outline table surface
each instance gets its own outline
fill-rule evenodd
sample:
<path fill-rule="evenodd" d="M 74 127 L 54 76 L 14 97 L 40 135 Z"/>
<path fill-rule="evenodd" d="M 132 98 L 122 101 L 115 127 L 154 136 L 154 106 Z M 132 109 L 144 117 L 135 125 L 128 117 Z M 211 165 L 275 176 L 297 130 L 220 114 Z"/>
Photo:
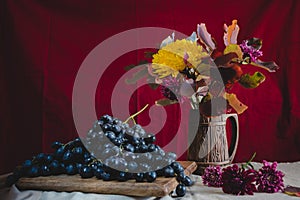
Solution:
<path fill-rule="evenodd" d="M 266 200 L 270 199 L 271 200 L 300 199 L 299 197 L 295 197 L 287 195 L 283 193 L 276 193 L 272 194 L 262 193 L 256 193 L 253 195 L 236 196 L 228 194 L 223 193 L 221 188 L 216 188 L 208 187 L 203 185 L 201 177 L 196 175 L 192 175 L 191 178 L 196 182 L 192 187 L 188 187 L 187 193 L 184 197 L 180 198 L 175 198 L 170 196 L 166 196 L 161 198 L 151 197 L 135 197 L 119 195 L 109 195 L 88 193 L 76 192 L 70 192 L 38 191 L 31 190 L 21 191 L 14 186 L 10 188 L 5 188 L 0 190 L 0 199 L 7 200 L 37 200 L 35 199 L 50 200 L 54 199 L 57 200 L 65 200 L 63 199 L 78 200 L 84 199 L 87 200 L 96 200 L 94 199 L 109 200 L 111 199 L 116 200 L 120 199 L 129 200 L 135 200 L 133 199 L 145 200 L 160 199 L 165 200 L 178 199 L 185 200 L 189 199 L 202 200 L 220 200 L 230 200 L 240 199 L 247 200 Z M 278 169 L 284 172 L 284 182 L 285 186 L 290 185 L 300 187 L 300 160 L 299 162 L 285 163 L 278 163 Z M 255 169 L 261 168 L 261 163 L 253 163 Z"/>

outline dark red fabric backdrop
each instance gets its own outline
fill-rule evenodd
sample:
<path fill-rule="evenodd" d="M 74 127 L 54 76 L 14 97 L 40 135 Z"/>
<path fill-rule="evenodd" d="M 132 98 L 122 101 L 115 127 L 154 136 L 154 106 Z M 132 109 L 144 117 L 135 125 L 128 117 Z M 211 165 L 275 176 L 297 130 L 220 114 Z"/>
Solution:
<path fill-rule="evenodd" d="M 296 0 L 222 1 L 148 1 L 130 0 L 90 1 L 68 0 L 61 1 L 11 0 L 0 1 L 0 57 L 0 156 L 1 160 L 0 173 L 11 171 L 15 165 L 41 151 L 50 152 L 50 144 L 56 140 L 65 142 L 77 136 L 72 114 L 72 90 L 77 71 L 86 56 L 96 45 L 113 35 L 125 30 L 140 27 L 163 27 L 189 34 L 196 29 L 197 23 L 206 23 L 207 27 L 222 48 L 223 23 L 230 24 L 232 19 L 237 19 L 241 29 L 238 39 L 240 41 L 253 37 L 263 38 L 263 60 L 275 60 L 280 67 L 279 72 L 270 74 L 266 73 L 267 81 L 255 90 L 247 90 L 235 85 L 233 89 L 239 97 L 250 108 L 240 116 L 240 140 L 235 161 L 244 161 L 257 151 L 257 162 L 263 159 L 283 161 L 300 160 L 300 120 L 299 47 L 300 1 Z M 111 113 L 110 104 L 111 93 L 115 83 L 125 71 L 124 66 L 137 63 L 142 57 L 142 52 L 131 52 L 117 59 L 105 72 L 99 83 L 96 98 L 96 108 L 99 116 L 105 113 Z M 180 114 L 178 105 L 166 107 L 167 113 L 167 121 L 163 129 L 158 134 L 158 144 L 163 145 L 168 143 L 174 136 L 178 127 Z M 152 105 L 160 95 L 158 91 L 153 91 L 146 87 L 142 87 L 133 95 L 129 108 L 132 114 L 148 103 Z M 149 113 L 145 112 L 138 119 L 143 126 L 150 123 Z M 185 145 L 184 141 L 178 139 L 177 146 Z M 246 67 L 245 71 L 254 69 Z M 152 123 L 160 120 L 154 119 Z"/>

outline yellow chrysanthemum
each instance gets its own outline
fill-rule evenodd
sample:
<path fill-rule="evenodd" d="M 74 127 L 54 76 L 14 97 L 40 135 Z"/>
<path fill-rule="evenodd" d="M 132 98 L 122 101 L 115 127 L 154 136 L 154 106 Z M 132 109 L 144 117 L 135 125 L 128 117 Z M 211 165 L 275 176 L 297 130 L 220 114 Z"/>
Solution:
<path fill-rule="evenodd" d="M 190 41 L 185 39 L 177 40 L 161 48 L 157 53 L 153 55 L 152 63 L 153 73 L 157 74 L 161 78 L 171 75 L 174 77 L 176 77 L 178 73 L 188 67 L 197 69 L 201 62 L 203 57 L 209 56 L 205 51 L 204 53 L 202 46 L 198 45 L 197 42 Z M 187 58 L 187 60 L 184 59 Z"/>

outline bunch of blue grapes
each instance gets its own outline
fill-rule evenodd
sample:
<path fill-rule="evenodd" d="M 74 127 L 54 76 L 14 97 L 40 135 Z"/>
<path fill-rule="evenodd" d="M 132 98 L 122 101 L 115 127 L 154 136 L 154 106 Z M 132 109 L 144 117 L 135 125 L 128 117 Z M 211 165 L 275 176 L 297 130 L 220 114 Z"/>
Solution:
<path fill-rule="evenodd" d="M 125 181 L 134 179 L 138 182 L 154 182 L 158 176 L 171 177 L 175 177 L 178 182 L 176 189 L 177 196 L 184 196 L 186 192 L 186 186 L 190 186 L 194 183 L 190 178 L 184 174 L 184 168 L 176 160 L 176 154 L 172 152 L 166 152 L 154 143 L 156 139 L 154 134 L 148 133 L 137 123 L 131 127 L 126 123 L 109 115 L 103 115 L 93 126 L 88 132 L 85 138 L 77 138 L 65 144 L 59 142 L 55 142 L 51 145 L 55 152 L 51 154 L 41 153 L 35 156 L 30 160 L 26 160 L 23 164 L 15 169 L 12 175 L 7 177 L 6 183 L 9 187 L 22 177 L 29 177 L 46 176 L 64 174 L 73 175 L 78 174 L 83 178 L 90 178 L 95 177 L 104 181 L 112 181 L 110 180 Z"/>

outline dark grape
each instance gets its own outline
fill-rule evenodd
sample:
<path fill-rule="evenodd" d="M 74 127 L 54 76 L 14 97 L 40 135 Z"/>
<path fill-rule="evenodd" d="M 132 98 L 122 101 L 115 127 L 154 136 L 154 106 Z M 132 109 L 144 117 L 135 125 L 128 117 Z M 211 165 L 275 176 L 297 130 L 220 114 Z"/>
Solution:
<path fill-rule="evenodd" d="M 103 121 L 105 123 L 109 123 L 109 124 L 113 123 L 113 118 L 109 115 L 105 114 L 107 115 L 103 115 L 100 119 L 100 121 Z"/>
<path fill-rule="evenodd" d="M 76 157 L 82 156 L 83 152 L 83 151 L 82 147 L 76 147 L 72 149 L 72 154 L 73 152 L 74 156 L 78 156 Z"/>
<path fill-rule="evenodd" d="M 34 165 L 30 167 L 27 173 L 29 175 L 27 176 L 34 177 L 41 175 L 40 174 L 40 170 L 38 166 Z"/>
<path fill-rule="evenodd" d="M 137 173 L 135 176 L 136 183 L 137 182 L 143 182 L 144 178 L 144 173 Z"/>
<path fill-rule="evenodd" d="M 163 176 L 164 174 L 164 169 L 159 166 L 158 167 L 157 171 L 156 169 L 157 176 Z"/>
<path fill-rule="evenodd" d="M 113 119 L 113 124 L 118 125 L 122 125 L 123 122 L 120 120 L 116 118 Z"/>
<path fill-rule="evenodd" d="M 186 186 L 183 184 L 178 184 L 176 188 L 176 193 L 178 197 L 183 197 L 186 193 Z"/>
<path fill-rule="evenodd" d="M 112 125 L 110 124 L 104 124 L 102 127 L 103 131 L 106 132 L 107 131 L 111 131 L 112 129 Z"/>
<path fill-rule="evenodd" d="M 64 154 L 65 150 L 64 146 L 60 146 L 62 147 L 59 147 L 56 151 L 54 155 L 55 158 L 59 160 L 62 159 L 62 158 Z"/>
<path fill-rule="evenodd" d="M 129 143 L 128 143 L 123 146 L 125 150 L 130 152 L 134 152 L 134 148 L 135 149 L 133 145 Z"/>
<path fill-rule="evenodd" d="M 156 147 L 156 145 L 154 144 L 149 144 L 148 147 L 148 152 L 152 152 L 155 151 Z"/>
<path fill-rule="evenodd" d="M 102 131 L 102 130 L 101 126 L 105 123 L 102 121 L 98 121 L 94 124 L 93 129 L 96 133 L 97 132 Z"/>
<path fill-rule="evenodd" d="M 122 140 L 121 140 L 117 138 L 113 139 L 112 141 L 115 145 L 120 146 L 122 144 Z"/>
<path fill-rule="evenodd" d="M 165 151 L 163 149 L 159 148 L 158 153 L 162 156 L 164 157 L 165 155 Z"/>
<path fill-rule="evenodd" d="M 67 150 L 64 154 L 62 160 L 64 163 L 67 163 L 72 161 L 73 155 L 71 151 L 69 150 Z"/>
<path fill-rule="evenodd" d="M 75 138 L 72 143 L 73 147 L 78 147 L 83 145 L 81 139 L 79 138 Z"/>
<path fill-rule="evenodd" d="M 65 164 L 64 163 L 60 163 L 59 169 L 59 173 L 63 174 L 64 173 L 66 172 L 65 168 Z"/>
<path fill-rule="evenodd" d="M 172 152 L 168 152 L 166 155 L 167 157 L 175 161 L 177 159 L 177 155 L 176 154 Z"/>
<path fill-rule="evenodd" d="M 82 178 L 89 178 L 93 177 L 94 174 L 92 168 L 88 166 L 84 165 L 86 166 L 82 166 L 79 173 Z"/>
<path fill-rule="evenodd" d="M 171 166 L 173 169 L 178 168 L 180 164 L 177 162 L 173 162 L 171 165 Z"/>
<path fill-rule="evenodd" d="M 103 178 L 102 177 L 103 172 L 104 174 L 104 170 L 102 168 L 98 167 L 95 171 L 94 169 L 94 176 L 99 179 Z"/>
<path fill-rule="evenodd" d="M 31 167 L 32 165 L 32 161 L 31 160 L 27 160 L 22 164 L 24 165 L 22 165 L 24 169 L 27 169 Z"/>
<path fill-rule="evenodd" d="M 152 171 L 154 172 L 149 172 L 145 173 L 145 175 L 147 182 L 151 182 L 155 181 L 157 176 L 156 172 Z"/>
<path fill-rule="evenodd" d="M 138 164 L 134 161 L 130 161 L 127 166 L 129 171 L 134 171 L 138 168 Z"/>
<path fill-rule="evenodd" d="M 150 144 L 156 141 L 156 139 L 155 135 L 151 134 L 149 134 L 145 139 L 144 137 L 144 141 L 148 144 Z"/>
<path fill-rule="evenodd" d="M 76 163 L 77 174 L 78 173 L 80 173 L 80 171 L 83 165 L 82 163 Z"/>
<path fill-rule="evenodd" d="M 108 173 L 102 173 L 101 177 L 104 181 L 108 181 L 111 180 L 111 175 Z"/>
<path fill-rule="evenodd" d="M 48 154 L 50 155 L 46 155 L 44 159 L 45 159 L 45 163 L 48 164 L 50 164 L 53 160 L 54 159 L 53 155 Z"/>
<path fill-rule="evenodd" d="M 112 148 L 114 145 L 111 143 L 109 142 L 103 145 L 105 149 Z"/>
<path fill-rule="evenodd" d="M 125 172 L 119 172 L 118 179 L 118 181 L 127 181 L 128 180 L 127 176 Z"/>
<path fill-rule="evenodd" d="M 191 179 L 190 177 L 186 176 L 185 177 L 182 181 L 182 183 L 186 186 L 192 186 L 194 183 Z"/>
<path fill-rule="evenodd" d="M 98 133 L 93 130 L 91 130 L 87 133 L 87 137 L 90 139 L 93 139 L 97 137 Z"/>
<path fill-rule="evenodd" d="M 185 178 L 186 176 L 184 172 L 179 172 L 181 173 L 177 174 L 176 179 L 178 182 L 182 182 Z"/>
<path fill-rule="evenodd" d="M 173 162 L 171 165 L 172 168 L 174 169 L 175 173 L 179 174 L 179 173 L 184 171 L 184 168 L 177 162 Z"/>
<path fill-rule="evenodd" d="M 118 133 L 119 135 L 121 131 L 121 127 L 119 125 L 113 124 L 111 128 L 111 129 L 114 133 L 118 135 Z"/>
<path fill-rule="evenodd" d="M 40 172 L 42 176 L 49 176 L 51 173 L 49 167 L 46 165 L 42 165 L 40 168 Z"/>
<path fill-rule="evenodd" d="M 116 138 L 115 133 L 111 131 L 106 131 L 108 132 L 105 132 L 106 137 L 112 141 L 113 140 Z"/>
<path fill-rule="evenodd" d="M 115 146 L 111 148 L 113 155 L 115 155 L 119 154 L 120 150 L 121 149 L 117 146 Z"/>
<path fill-rule="evenodd" d="M 112 149 L 111 148 L 107 148 L 102 152 L 101 157 L 102 158 L 107 158 L 111 156 L 115 155 Z"/>
<path fill-rule="evenodd" d="M 83 159 L 86 159 L 91 157 L 90 153 L 86 152 L 83 154 Z"/>
<path fill-rule="evenodd" d="M 76 165 L 72 164 L 68 164 L 67 166 L 66 164 L 65 170 L 68 175 L 73 175 L 77 173 L 78 172 L 78 168 L 77 170 Z"/>
<path fill-rule="evenodd" d="M 153 161 L 156 163 L 158 163 L 162 161 L 163 159 L 163 157 L 159 155 L 155 155 L 154 157 L 153 155 Z"/>
<path fill-rule="evenodd" d="M 62 145 L 63 147 L 63 143 L 56 141 L 54 142 L 53 142 L 51 146 L 53 149 L 57 149 L 61 147 Z"/>
<path fill-rule="evenodd" d="M 138 145 L 137 152 L 142 153 L 143 153 L 147 152 L 148 148 L 148 146 L 144 144 L 140 144 L 142 145 Z"/>
<path fill-rule="evenodd" d="M 140 170 L 145 171 L 150 171 L 150 165 L 146 163 L 140 163 L 139 166 Z"/>
<path fill-rule="evenodd" d="M 84 161 L 84 164 L 91 164 L 89 163 L 93 162 L 93 158 L 92 157 L 88 157 L 90 158 L 86 158 Z"/>
<path fill-rule="evenodd" d="M 89 166 L 93 169 L 91 170 L 96 170 L 98 167 L 97 163 L 95 162 L 91 163 Z"/>
<path fill-rule="evenodd" d="M 49 167 L 50 171 L 54 174 L 59 174 L 60 170 L 61 172 L 60 168 L 60 164 L 57 160 L 53 160 L 49 165 Z"/>
<path fill-rule="evenodd" d="M 168 166 L 166 168 L 165 166 L 164 172 L 164 176 L 167 177 L 174 177 L 175 175 L 174 169 L 172 167 Z"/>
<path fill-rule="evenodd" d="M 174 163 L 174 160 L 170 158 L 167 157 L 166 156 L 163 160 L 164 165 L 170 165 L 173 161 Z"/>
<path fill-rule="evenodd" d="M 142 129 L 141 125 L 137 124 L 136 124 L 131 128 L 134 128 L 132 129 L 136 131 Z"/>
<path fill-rule="evenodd" d="M 44 153 L 39 153 L 35 158 L 36 161 L 44 161 L 44 160 L 46 156 Z"/>

